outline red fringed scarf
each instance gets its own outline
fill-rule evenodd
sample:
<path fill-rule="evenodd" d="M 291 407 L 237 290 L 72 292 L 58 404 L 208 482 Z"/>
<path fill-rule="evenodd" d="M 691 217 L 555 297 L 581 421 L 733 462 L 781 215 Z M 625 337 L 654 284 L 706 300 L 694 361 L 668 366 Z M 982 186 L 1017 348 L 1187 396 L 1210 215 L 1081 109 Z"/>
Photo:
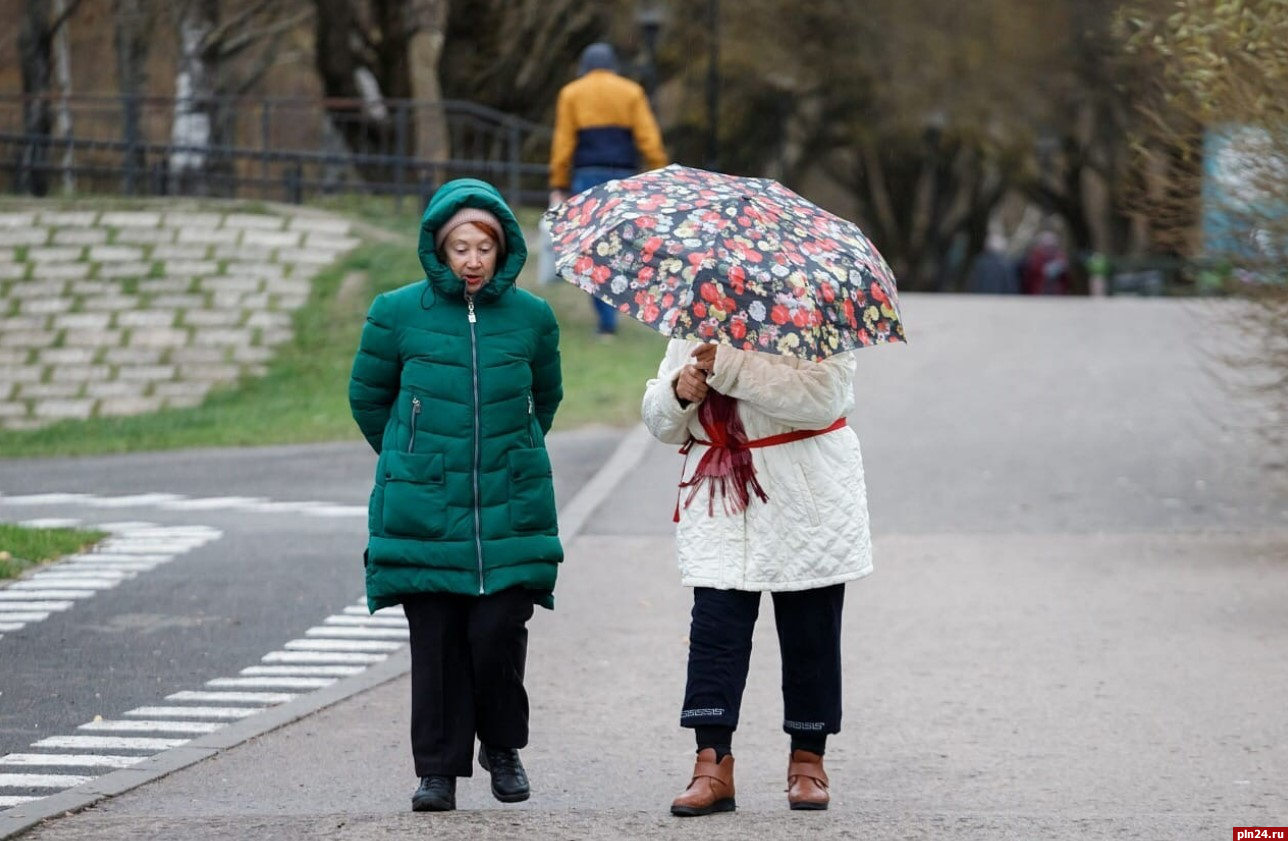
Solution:
<path fill-rule="evenodd" d="M 720 496 L 726 514 L 737 514 L 746 510 L 753 492 L 762 502 L 768 502 L 768 497 L 756 477 L 753 461 L 746 432 L 738 412 L 738 401 L 719 392 L 709 391 L 699 407 L 698 418 L 710 441 L 700 442 L 691 437 L 681 450 L 686 456 L 694 443 L 702 443 L 708 446 L 689 480 L 681 482 L 680 489 L 689 488 L 689 492 L 683 503 L 686 509 L 694 499 L 703 483 L 707 482 L 709 515 L 714 516 L 715 497 Z M 679 522 L 679 504 L 673 520 Z"/>

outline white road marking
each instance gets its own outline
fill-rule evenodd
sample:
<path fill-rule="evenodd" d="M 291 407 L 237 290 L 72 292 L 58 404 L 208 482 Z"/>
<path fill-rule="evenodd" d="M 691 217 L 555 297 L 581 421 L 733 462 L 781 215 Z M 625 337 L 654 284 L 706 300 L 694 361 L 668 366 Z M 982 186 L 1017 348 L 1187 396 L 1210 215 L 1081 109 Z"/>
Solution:
<path fill-rule="evenodd" d="M 32 589 L 16 590 L 10 589 L 0 590 L 0 600 L 7 601 L 17 601 L 21 599 L 44 600 L 55 600 L 80 599 L 92 597 L 97 592 L 93 590 L 36 590 Z"/>
<path fill-rule="evenodd" d="M 74 528 L 80 525 L 81 521 L 77 519 L 61 518 L 38 518 L 34 519 L 24 520 L 18 524 L 36 529 Z"/>
<path fill-rule="evenodd" d="M 329 663 L 362 663 L 371 664 L 381 662 L 387 659 L 387 655 L 380 654 L 303 651 L 276 651 L 268 654 L 261 658 L 262 662 L 269 663 L 289 663 L 306 664 Z"/>
<path fill-rule="evenodd" d="M 200 718 L 239 719 L 248 717 L 263 711 L 267 707 L 191 707 L 169 706 L 145 706 L 126 711 L 124 715 L 156 718 L 160 717 L 179 718 Z"/>
<path fill-rule="evenodd" d="M 155 505 L 159 503 L 182 499 L 178 494 L 159 493 L 142 494 L 108 497 L 99 497 L 95 496 L 84 500 L 84 504 L 96 507 L 106 508 L 129 507 L 143 507 Z"/>
<path fill-rule="evenodd" d="M 82 500 L 90 495 L 79 493 L 46 493 L 39 494 L 12 496 L 5 496 L 0 499 L 4 504 L 17 505 L 52 505 L 65 504 Z"/>
<path fill-rule="evenodd" d="M 91 552 L 69 556 L 59 563 L 90 563 L 120 565 L 143 564 L 150 564 L 155 565 L 167 562 L 174 557 L 170 554 L 129 555 L 117 554 L 102 554 Z"/>
<path fill-rule="evenodd" d="M 278 704 L 287 702 L 297 697 L 297 693 L 239 692 L 216 692 L 182 691 L 166 696 L 167 701 L 189 701 L 215 703 L 224 702 L 232 704 L 246 703 Z"/>
<path fill-rule="evenodd" d="M 93 776 L 51 774 L 8 774 L 0 773 L 0 788 L 66 788 L 88 782 Z"/>
<path fill-rule="evenodd" d="M 203 510 L 214 510 L 230 508 L 245 508 L 264 503 L 268 501 L 262 498 L 256 498 L 232 496 L 228 497 L 216 497 L 179 500 L 161 503 L 157 507 L 168 510 L 180 510 L 184 511 Z"/>
<path fill-rule="evenodd" d="M 59 767 L 93 767 L 126 768 L 143 761 L 148 757 L 87 754 L 38 754 L 14 753 L 0 757 L 0 766 Z"/>
<path fill-rule="evenodd" d="M 36 590 L 47 590 L 51 588 L 69 588 L 93 590 L 101 590 L 114 588 L 119 584 L 120 580 L 94 579 L 84 578 L 48 580 L 42 575 L 37 575 L 28 579 L 17 581 L 8 586 L 11 591 Z"/>
<path fill-rule="evenodd" d="M 324 621 L 326 625 L 352 626 L 363 627 L 382 627 L 407 628 L 407 620 L 402 617 L 368 616 L 360 616 L 340 615 L 329 617 Z"/>
<path fill-rule="evenodd" d="M 262 676 L 261 677 L 219 678 L 207 681 L 205 685 L 212 688 L 221 689 L 313 689 L 326 687 L 335 683 L 336 678 L 313 677 Z"/>
<path fill-rule="evenodd" d="M 0 632 L 14 632 L 22 629 L 26 623 L 22 622 L 0 622 Z"/>
<path fill-rule="evenodd" d="M 67 586 L 64 582 L 69 579 L 90 579 L 115 583 L 121 580 L 134 577 L 129 571 L 110 567 L 102 567 L 98 569 L 93 569 L 77 564 L 59 564 L 54 568 L 40 573 L 27 580 L 56 580 L 60 582 L 58 586 Z"/>
<path fill-rule="evenodd" d="M 42 621 L 50 616 L 50 612 L 38 612 L 6 611 L 0 613 L 0 620 L 16 622 L 35 622 Z"/>
<path fill-rule="evenodd" d="M 401 606 L 383 608 L 372 614 L 364 604 L 345 607 L 342 614 L 353 616 L 373 616 L 377 617 L 400 616 L 406 617 Z"/>
<path fill-rule="evenodd" d="M 12 601 L 0 601 L 0 616 L 12 611 L 61 611 L 69 609 L 74 605 L 75 601 L 49 600 L 43 600 L 21 601 L 16 600 Z M 30 592 L 25 595 L 30 596 Z"/>
<path fill-rule="evenodd" d="M 345 638 L 351 638 L 408 639 L 409 633 L 408 628 L 374 627 L 355 627 L 331 625 L 325 625 L 307 629 L 305 633 L 308 637 Z"/>
<path fill-rule="evenodd" d="M 392 652 L 401 648 L 403 643 L 378 641 L 368 641 L 333 639 L 300 639 L 288 641 L 283 647 L 288 650 L 301 651 L 346 652 Z"/>
<path fill-rule="evenodd" d="M 272 665 L 268 666 L 253 666 L 242 669 L 239 674 L 251 676 L 261 675 L 329 676 L 340 677 L 356 675 L 366 670 L 367 666 L 323 665 Z"/>
<path fill-rule="evenodd" d="M 39 748 L 146 750 L 154 752 L 186 744 L 189 739 L 141 738 L 101 736 L 55 736 L 40 740 L 31 746 Z"/>
<path fill-rule="evenodd" d="M 220 722 L 171 721 L 145 720 L 100 720 L 88 722 L 79 726 L 77 730 L 107 732 L 166 732 L 200 734 L 215 732 L 226 725 Z"/>
<path fill-rule="evenodd" d="M 40 797 L 30 796 L 0 796 L 0 808 L 7 808 L 41 799 Z"/>

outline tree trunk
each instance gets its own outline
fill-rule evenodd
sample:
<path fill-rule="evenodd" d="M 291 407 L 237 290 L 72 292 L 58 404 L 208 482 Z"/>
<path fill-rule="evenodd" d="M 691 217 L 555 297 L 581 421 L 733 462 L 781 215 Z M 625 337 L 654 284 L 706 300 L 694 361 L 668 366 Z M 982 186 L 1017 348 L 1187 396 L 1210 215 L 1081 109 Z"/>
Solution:
<path fill-rule="evenodd" d="M 66 20 L 67 9 L 66 0 L 54 0 L 54 13 L 57 20 L 62 21 L 53 36 L 53 47 L 56 75 L 59 91 L 56 126 L 58 136 L 64 143 L 61 163 L 63 191 L 66 196 L 75 195 L 76 189 L 73 143 L 73 125 L 69 100 L 72 93 L 71 60 L 69 41 L 69 24 Z"/>
<path fill-rule="evenodd" d="M 178 30 L 180 52 L 175 83 L 175 108 L 172 129 L 172 148 L 169 160 L 170 187 L 172 193 L 207 195 L 210 190 L 208 175 L 214 131 L 215 82 L 214 71 L 208 59 L 208 40 L 217 25 L 218 0 L 188 0 L 180 11 Z"/>
<path fill-rule="evenodd" d="M 445 41 L 445 31 L 448 13 L 448 0 L 418 0 L 412 4 L 411 15 L 415 16 L 417 28 L 409 43 L 409 59 L 411 82 L 411 96 L 416 100 L 415 121 L 415 157 L 425 161 L 444 161 L 450 158 L 450 143 L 442 101 L 443 97 L 439 69 L 439 64 Z"/>
<path fill-rule="evenodd" d="M 50 138 L 52 127 L 52 113 L 50 105 L 52 32 L 50 26 L 50 0 L 27 0 L 25 7 L 18 39 L 24 100 L 23 105 L 23 128 L 26 138 L 19 155 L 16 182 L 18 191 L 42 197 L 48 193 Z"/>

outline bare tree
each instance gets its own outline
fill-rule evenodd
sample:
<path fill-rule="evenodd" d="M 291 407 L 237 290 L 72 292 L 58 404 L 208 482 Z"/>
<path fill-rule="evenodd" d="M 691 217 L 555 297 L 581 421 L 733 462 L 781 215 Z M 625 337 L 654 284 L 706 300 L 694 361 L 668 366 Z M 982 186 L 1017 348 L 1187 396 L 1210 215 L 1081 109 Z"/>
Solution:
<path fill-rule="evenodd" d="M 225 152 L 234 141 L 236 111 L 231 100 L 254 88 L 274 65 L 283 59 L 279 50 L 283 37 L 305 21 L 312 10 L 301 2 L 275 2 L 271 0 L 251 0 L 238 4 L 229 3 L 226 16 L 223 0 L 184 0 L 170 5 L 180 45 L 175 85 L 176 96 L 169 167 L 172 192 L 207 193 L 218 186 L 218 177 L 230 173 L 232 162 Z M 230 62 L 257 49 L 240 73 L 233 73 Z"/>
<path fill-rule="evenodd" d="M 52 13 L 51 0 L 26 0 L 18 37 L 23 94 L 23 124 L 26 141 L 20 150 L 17 171 L 17 186 L 20 191 L 43 197 L 48 192 L 50 141 L 53 125 L 53 112 L 51 98 L 53 67 L 53 39 L 79 6 L 82 0 L 68 0 L 58 15 Z"/>

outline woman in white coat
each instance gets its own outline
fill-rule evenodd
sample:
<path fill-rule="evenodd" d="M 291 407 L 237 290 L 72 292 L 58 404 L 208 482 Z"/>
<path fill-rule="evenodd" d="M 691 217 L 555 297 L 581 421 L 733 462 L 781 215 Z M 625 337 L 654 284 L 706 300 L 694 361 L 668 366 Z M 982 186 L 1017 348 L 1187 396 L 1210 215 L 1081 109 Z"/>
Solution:
<path fill-rule="evenodd" d="M 866 576 L 872 569 L 866 493 L 859 442 L 844 416 L 853 406 L 854 354 L 845 352 L 818 362 L 672 339 L 656 376 L 647 386 L 642 407 L 644 423 L 660 442 L 682 445 L 686 461 L 676 508 L 678 561 L 684 585 L 694 587 L 687 684 L 680 725 L 694 729 L 698 756 L 688 788 L 672 803 L 672 814 L 685 817 L 735 809 L 732 742 L 748 671 L 754 627 L 763 590 L 772 593 L 783 667 L 784 729 L 791 739 L 788 767 L 788 798 L 791 809 L 826 809 L 829 798 L 823 759 L 827 735 L 839 732 L 841 717 L 840 629 L 845 582 Z"/>

